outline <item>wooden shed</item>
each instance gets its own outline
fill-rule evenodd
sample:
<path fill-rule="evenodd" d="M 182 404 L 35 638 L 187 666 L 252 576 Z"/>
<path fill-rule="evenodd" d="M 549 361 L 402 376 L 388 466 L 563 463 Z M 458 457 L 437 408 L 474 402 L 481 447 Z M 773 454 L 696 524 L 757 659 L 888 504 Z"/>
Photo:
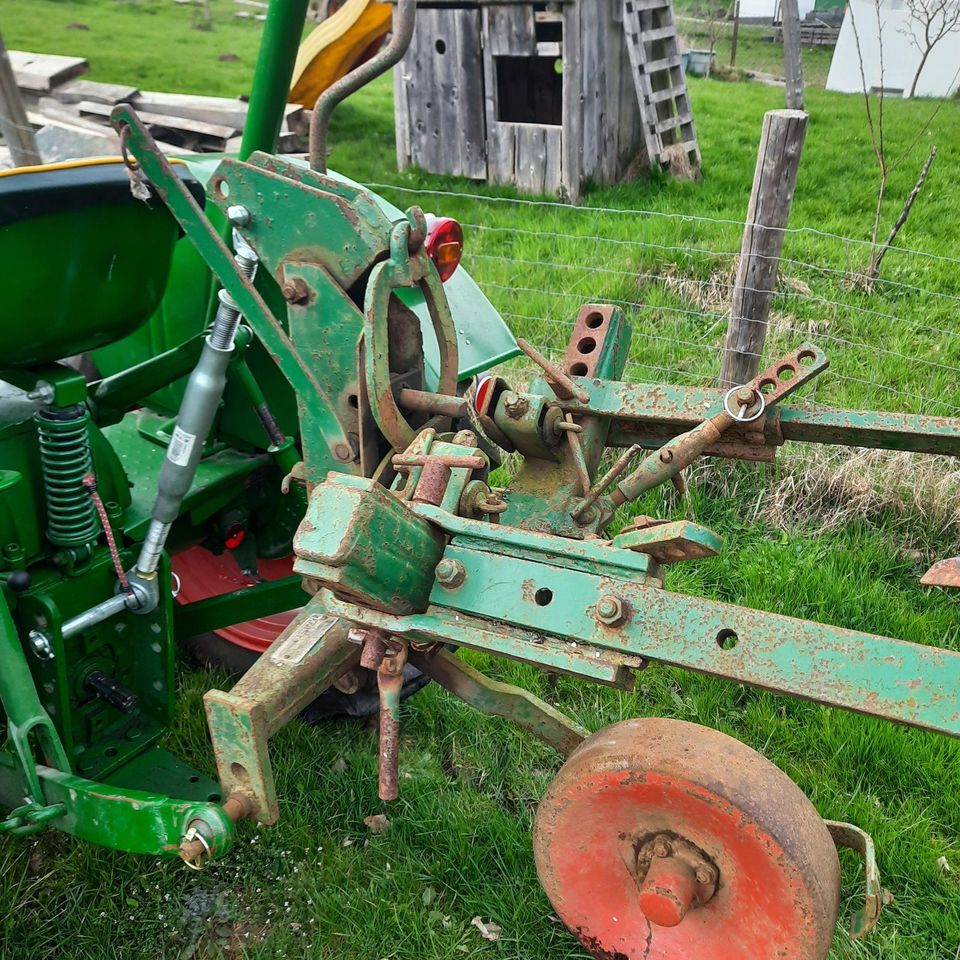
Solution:
<path fill-rule="evenodd" d="M 523 0 L 435 0 L 418 6 L 414 36 L 405 57 L 395 69 L 395 108 L 398 168 L 416 165 L 432 173 L 452 174 L 494 183 L 513 184 L 525 192 L 557 194 L 576 201 L 585 180 L 601 184 L 619 182 L 633 165 L 648 158 L 636 81 L 633 75 L 623 20 L 623 0 L 561 0 L 557 2 L 527 2 Z M 671 11 L 670 0 L 632 0 Z"/>

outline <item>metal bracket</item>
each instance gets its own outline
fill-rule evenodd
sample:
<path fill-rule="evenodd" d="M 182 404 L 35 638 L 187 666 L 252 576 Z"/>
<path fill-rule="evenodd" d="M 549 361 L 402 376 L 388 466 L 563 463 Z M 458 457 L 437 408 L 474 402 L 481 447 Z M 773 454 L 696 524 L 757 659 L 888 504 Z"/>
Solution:
<path fill-rule="evenodd" d="M 411 651 L 410 662 L 425 674 L 463 701 L 481 712 L 506 718 L 549 745 L 566 757 L 589 735 L 588 731 L 572 721 L 563 714 L 524 689 L 491 679 L 452 653 L 441 649 L 434 652 Z"/>
<path fill-rule="evenodd" d="M 882 886 L 876 861 L 874 843 L 869 834 L 852 824 L 834 821 L 824 821 L 836 846 L 850 849 L 859 854 L 864 863 L 865 883 L 864 906 L 850 918 L 849 931 L 851 939 L 860 939 L 872 930 L 879 918 L 883 907 L 893 902 L 893 895 Z"/>

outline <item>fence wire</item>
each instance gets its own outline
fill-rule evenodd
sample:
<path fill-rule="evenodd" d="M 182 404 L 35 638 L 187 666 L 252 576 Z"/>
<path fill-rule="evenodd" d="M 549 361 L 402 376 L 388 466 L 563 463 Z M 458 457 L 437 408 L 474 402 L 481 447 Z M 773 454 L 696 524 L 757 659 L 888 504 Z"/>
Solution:
<path fill-rule="evenodd" d="M 463 264 L 517 335 L 526 337 L 554 360 L 562 356 L 580 304 L 592 301 L 621 306 L 632 325 L 633 337 L 625 380 L 698 385 L 713 384 L 719 374 L 743 226 L 741 221 L 643 210 L 573 206 L 556 202 L 506 198 L 378 183 L 369 185 L 403 208 L 416 202 L 426 210 L 458 218 L 466 234 Z M 884 409 L 930 415 L 960 416 L 960 259 L 906 247 L 892 247 L 887 253 L 878 279 L 870 283 L 865 273 L 870 259 L 870 242 L 804 226 L 785 228 L 777 288 L 772 303 L 761 365 L 808 339 L 818 343 L 830 358 L 832 367 L 796 398 L 822 406 Z"/>

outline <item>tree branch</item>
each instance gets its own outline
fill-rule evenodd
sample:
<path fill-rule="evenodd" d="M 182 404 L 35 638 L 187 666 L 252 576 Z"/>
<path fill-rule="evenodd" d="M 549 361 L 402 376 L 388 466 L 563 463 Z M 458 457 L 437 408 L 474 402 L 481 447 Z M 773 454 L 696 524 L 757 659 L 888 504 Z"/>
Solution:
<path fill-rule="evenodd" d="M 870 280 L 876 279 L 883 258 L 895 239 L 908 217 L 914 202 L 922 190 L 933 162 L 937 154 L 937 147 L 933 146 L 923 167 L 919 177 L 913 189 L 908 197 L 900 214 L 893 226 L 885 242 L 873 258 L 867 274 Z"/>

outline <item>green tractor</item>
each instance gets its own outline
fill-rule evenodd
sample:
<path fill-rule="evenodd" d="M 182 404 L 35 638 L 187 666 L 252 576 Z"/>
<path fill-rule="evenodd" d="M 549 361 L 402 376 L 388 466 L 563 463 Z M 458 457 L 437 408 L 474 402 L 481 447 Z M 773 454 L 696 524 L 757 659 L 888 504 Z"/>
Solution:
<path fill-rule="evenodd" d="M 663 662 L 956 736 L 960 733 L 960 654 L 665 591 L 664 567 L 718 553 L 721 538 L 697 523 L 638 516 L 620 510 L 705 455 L 768 461 L 786 440 L 960 455 L 960 421 L 871 412 L 812 410 L 782 402 L 828 368 L 819 347 L 805 343 L 731 390 L 623 383 L 631 327 L 618 307 L 584 304 L 559 365 L 513 336 L 459 262 L 463 239 L 456 222 L 398 208 L 325 166 L 329 114 L 343 97 L 398 61 L 412 34 L 414 0 L 398 3 L 390 44 L 320 97 L 312 116 L 309 159 L 273 154 L 307 0 L 271 2 L 240 157 L 167 160 L 128 105 L 114 109 L 122 157 L 0 173 L 0 588 L 1 697 L 7 736 L 0 760 L 1 831 L 28 836 L 48 826 L 112 849 L 180 859 L 197 870 L 229 851 L 241 820 L 275 823 L 279 815 L 269 738 L 296 715 L 379 714 L 380 798 L 398 796 L 400 698 L 431 679 L 481 711 L 508 717 L 567 758 L 538 808 L 533 842 L 539 875 L 556 913 L 596 957 L 824 960 L 837 922 L 840 876 L 836 846 L 854 847 L 865 860 L 865 899 L 851 926 L 859 937 L 875 924 L 884 900 L 870 838 L 850 824 L 825 822 L 787 776 L 742 743 L 695 724 L 652 718 L 629 720 L 591 734 L 527 691 L 490 680 L 457 653 L 476 649 L 626 690 L 639 670 Z M 209 690 L 204 699 L 218 779 L 191 769 L 157 744 L 173 718 L 176 642 L 244 676 L 229 691 Z M 523 391 L 487 369 L 523 350 L 541 374 Z M 506 488 L 490 482 L 505 453 L 511 455 Z M 932 581 L 952 586 L 950 564 Z"/>

